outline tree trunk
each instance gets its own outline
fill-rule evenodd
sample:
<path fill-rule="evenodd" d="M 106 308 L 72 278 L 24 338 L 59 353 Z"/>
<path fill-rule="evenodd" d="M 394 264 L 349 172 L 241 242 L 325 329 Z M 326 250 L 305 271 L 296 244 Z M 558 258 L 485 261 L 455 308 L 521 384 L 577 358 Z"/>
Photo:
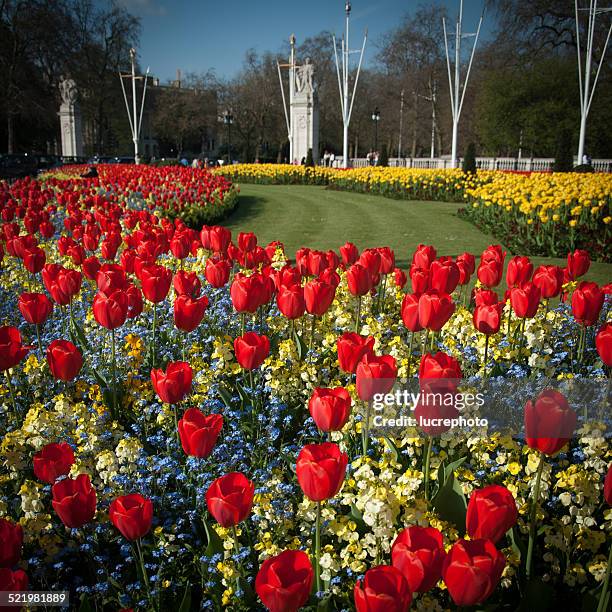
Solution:
<path fill-rule="evenodd" d="M 417 141 L 417 136 L 418 114 L 418 96 L 415 91 L 414 98 L 414 117 L 412 133 L 411 158 L 416 157 Z"/>
<path fill-rule="evenodd" d="M 10 154 L 14 153 L 15 144 L 14 139 L 15 141 L 14 117 L 13 113 L 9 111 L 7 115 L 7 152 Z"/>

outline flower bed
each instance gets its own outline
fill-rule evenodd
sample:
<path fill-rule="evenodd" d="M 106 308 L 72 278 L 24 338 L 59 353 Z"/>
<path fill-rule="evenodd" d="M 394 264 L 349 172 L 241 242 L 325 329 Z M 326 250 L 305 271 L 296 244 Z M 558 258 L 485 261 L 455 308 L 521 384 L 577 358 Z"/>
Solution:
<path fill-rule="evenodd" d="M 380 195 L 392 198 L 416 200 L 467 202 L 461 214 L 483 230 L 490 233 L 514 251 L 534 255 L 561 257 L 570 250 L 587 249 L 595 259 L 606 262 L 612 261 L 609 246 L 612 242 L 612 175 L 600 173 L 525 173 L 494 171 L 479 171 L 475 174 L 466 174 L 459 170 L 428 170 L 372 167 L 346 170 L 270 164 L 241 164 L 216 171 L 237 182 L 271 184 L 326 184 L 329 188 Z"/>
<path fill-rule="evenodd" d="M 84 196 L 92 194 L 99 196 L 108 195 L 115 201 L 127 201 L 131 207 L 146 208 L 157 211 L 162 215 L 172 220 L 178 218 L 190 227 L 198 229 L 204 224 L 217 222 L 223 219 L 234 210 L 238 202 L 238 191 L 224 176 L 218 176 L 204 169 L 195 169 L 176 166 L 170 166 L 159 168 L 143 165 L 109 164 L 100 164 L 95 166 L 100 176 L 96 179 L 81 178 L 88 170 L 90 166 L 78 165 L 66 166 L 44 175 L 45 184 L 59 191 L 79 192 Z M 81 181 L 85 182 L 87 189 L 82 188 Z"/>
<path fill-rule="evenodd" d="M 580 280 L 591 264 L 586 252 L 568 254 L 567 268 L 534 267 L 526 256 L 511 259 L 504 279 L 504 251 L 492 245 L 476 258 L 467 252 L 453 260 L 422 244 L 414 253 L 410 270 L 396 268 L 394 252 L 384 247 L 360 252 L 348 242 L 336 251 L 299 250 L 291 266 L 280 242 L 259 247 L 256 236 L 207 226 L 199 233 L 133 203 L 131 198 L 80 179 L 0 183 L 0 243 L 2 247 L 0 358 L 3 436 L 0 445 L 0 590 L 62 590 L 85 609 L 218 610 L 374 609 L 378 606 L 432 610 L 474 606 L 496 609 L 537 608 L 547 601 L 561 609 L 605 609 L 612 528 L 612 449 L 609 439 L 609 406 L 599 409 L 612 361 L 611 289 Z M 501 388 L 507 416 L 521 425 L 513 435 L 494 422 L 457 428 L 431 417 L 458 418 L 459 398 L 486 388 Z M 375 405 L 385 392 L 408 384 L 452 398 L 450 404 L 415 405 L 419 423 L 381 431 L 375 418 L 393 413 L 391 404 Z M 579 402 L 574 394 L 581 384 L 590 391 Z M 473 296 L 467 289 L 474 274 L 479 281 Z M 142 188 L 136 173 L 129 192 Z"/>

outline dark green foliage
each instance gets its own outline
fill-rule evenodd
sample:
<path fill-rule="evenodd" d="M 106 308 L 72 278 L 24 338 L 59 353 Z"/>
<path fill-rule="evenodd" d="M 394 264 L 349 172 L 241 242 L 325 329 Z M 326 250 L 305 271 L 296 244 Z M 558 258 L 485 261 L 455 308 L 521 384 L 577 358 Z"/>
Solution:
<path fill-rule="evenodd" d="M 572 139 L 570 129 L 564 128 L 559 130 L 556 150 L 555 155 L 555 161 L 552 169 L 556 172 L 570 172 L 573 168 L 573 162 Z"/>
<path fill-rule="evenodd" d="M 309 167 L 313 167 L 314 165 L 313 153 L 312 148 L 309 148 L 307 154 L 305 162 L 305 165 Z"/>
<path fill-rule="evenodd" d="M 389 165 L 389 161 L 388 150 L 386 146 L 387 145 L 383 145 L 381 149 L 380 155 L 378 161 L 378 166 L 386 167 Z"/>
<path fill-rule="evenodd" d="M 477 169 L 476 166 L 476 150 L 475 145 L 472 141 L 471 143 L 469 143 L 464 157 L 463 164 L 462 168 L 465 173 L 475 174 Z"/>

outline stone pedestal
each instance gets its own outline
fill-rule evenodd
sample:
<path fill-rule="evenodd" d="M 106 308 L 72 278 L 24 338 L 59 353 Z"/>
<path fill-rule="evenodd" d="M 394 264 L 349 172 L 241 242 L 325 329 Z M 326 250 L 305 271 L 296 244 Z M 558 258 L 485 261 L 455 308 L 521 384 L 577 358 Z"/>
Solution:
<path fill-rule="evenodd" d="M 61 130 L 62 156 L 69 157 L 83 157 L 83 143 L 81 113 L 77 103 L 69 104 L 65 102 L 61 104 L 59 113 Z"/>
<path fill-rule="evenodd" d="M 313 157 L 316 161 L 318 157 L 318 153 L 319 115 L 315 96 L 304 92 L 300 92 L 295 94 L 291 109 L 292 117 L 291 124 L 293 132 L 292 139 L 293 161 L 300 163 L 302 159 L 306 157 L 309 149 L 313 150 Z"/>
<path fill-rule="evenodd" d="M 300 163 L 302 159 L 307 157 L 308 150 L 312 148 L 314 162 L 319 158 L 319 119 L 317 95 L 313 82 L 313 67 L 307 59 L 305 65 L 295 67 L 294 74 L 290 77 L 294 84 L 294 89 L 290 98 L 291 153 L 291 163 Z"/>

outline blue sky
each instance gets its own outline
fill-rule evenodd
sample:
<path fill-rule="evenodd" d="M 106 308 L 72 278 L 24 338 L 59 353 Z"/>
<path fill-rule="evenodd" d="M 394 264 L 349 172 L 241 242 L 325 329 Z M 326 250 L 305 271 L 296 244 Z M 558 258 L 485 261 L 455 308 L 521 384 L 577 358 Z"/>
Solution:
<path fill-rule="evenodd" d="M 219 77 L 232 77 L 240 68 L 246 51 L 251 48 L 261 51 L 277 51 L 293 31 L 298 41 L 324 30 L 342 32 L 344 16 L 344 0 L 165 0 L 119 0 L 122 4 L 141 19 L 142 29 L 139 57 L 142 67 L 150 66 L 152 73 L 163 81 L 174 78 L 178 67 L 184 72 L 204 72 L 212 68 Z M 366 27 L 369 33 L 366 61 L 371 61 L 377 50 L 375 46 L 383 33 L 396 26 L 405 14 L 416 11 L 420 4 L 431 4 L 425 0 L 353 0 L 351 47 L 359 46 Z M 465 0 L 464 29 L 474 31 L 485 0 Z M 460 0 L 440 0 L 454 17 L 457 12 Z M 491 14 L 482 27 L 485 37 L 491 31 L 493 18 Z"/>

